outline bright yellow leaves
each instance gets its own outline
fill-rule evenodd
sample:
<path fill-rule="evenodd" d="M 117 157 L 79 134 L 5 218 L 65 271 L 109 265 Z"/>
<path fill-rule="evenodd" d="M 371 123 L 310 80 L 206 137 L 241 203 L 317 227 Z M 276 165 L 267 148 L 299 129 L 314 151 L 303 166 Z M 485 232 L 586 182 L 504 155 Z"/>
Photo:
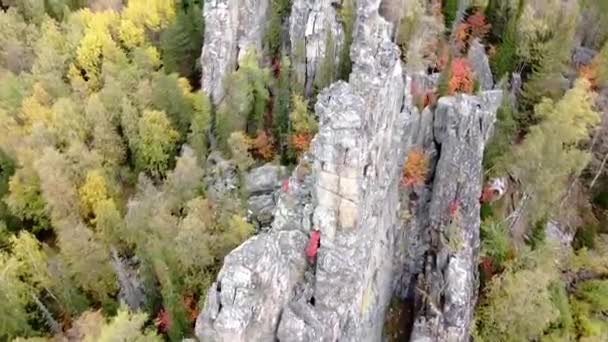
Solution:
<path fill-rule="evenodd" d="M 132 21 L 128 20 L 122 20 L 119 27 L 118 31 L 119 37 L 122 43 L 126 48 L 131 49 L 139 46 L 143 44 L 145 40 L 144 29 L 135 25 Z"/>
<path fill-rule="evenodd" d="M 84 217 L 94 212 L 97 205 L 109 197 L 106 180 L 100 170 L 92 170 L 87 173 L 85 182 L 79 190 L 80 204 Z"/>
<path fill-rule="evenodd" d="M 131 21 L 138 27 L 144 27 L 152 31 L 158 31 L 168 25 L 172 21 L 175 16 L 175 6 L 174 1 L 160 0 L 130 0 L 127 7 L 123 11 L 123 18 Z"/>

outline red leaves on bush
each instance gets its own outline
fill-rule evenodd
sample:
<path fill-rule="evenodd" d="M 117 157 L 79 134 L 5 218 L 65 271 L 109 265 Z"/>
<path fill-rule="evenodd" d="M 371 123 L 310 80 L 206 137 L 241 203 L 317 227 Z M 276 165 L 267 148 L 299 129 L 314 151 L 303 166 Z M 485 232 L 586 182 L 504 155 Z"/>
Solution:
<path fill-rule="evenodd" d="M 260 131 L 255 139 L 249 141 L 251 153 L 257 158 L 265 160 L 271 160 L 274 156 L 274 152 L 273 139 L 264 131 Z"/>
<path fill-rule="evenodd" d="M 296 134 L 292 135 L 291 139 L 292 145 L 297 154 L 300 155 L 309 149 L 310 143 L 312 139 L 312 135 L 303 133 L 301 134 Z"/>
<path fill-rule="evenodd" d="M 429 158 L 422 150 L 418 149 L 414 149 L 409 152 L 405 163 L 403 168 L 402 179 L 402 184 L 405 186 L 412 186 L 424 184 L 428 173 L 429 165 Z"/>
<path fill-rule="evenodd" d="M 155 319 L 154 323 L 160 333 L 164 334 L 165 333 L 169 330 L 171 325 L 171 321 L 169 313 L 164 308 L 159 311 L 159 312 L 156 319 Z"/>
<path fill-rule="evenodd" d="M 471 37 L 482 39 L 488 34 L 492 26 L 487 22 L 485 17 L 479 9 L 476 12 L 468 17 L 466 22 L 470 29 L 470 33 Z"/>
<path fill-rule="evenodd" d="M 465 22 L 459 23 L 456 28 L 454 33 L 455 45 L 461 51 L 465 51 L 469 44 L 471 38 L 476 38 L 483 40 L 490 30 L 491 25 L 487 23 L 486 18 L 479 9 L 476 12 L 468 17 Z"/>
<path fill-rule="evenodd" d="M 451 77 L 448 84 L 448 92 L 451 96 L 458 92 L 467 93 L 472 93 L 474 89 L 474 82 L 472 74 L 471 68 L 467 60 L 463 58 L 457 58 L 452 61 L 451 66 Z"/>

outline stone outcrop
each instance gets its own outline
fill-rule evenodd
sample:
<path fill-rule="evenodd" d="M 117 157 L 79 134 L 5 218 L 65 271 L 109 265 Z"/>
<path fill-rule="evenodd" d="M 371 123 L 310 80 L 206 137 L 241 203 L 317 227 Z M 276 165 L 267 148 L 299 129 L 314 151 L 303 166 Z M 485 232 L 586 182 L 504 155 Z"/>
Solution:
<path fill-rule="evenodd" d="M 245 191 L 248 195 L 248 206 L 250 219 L 260 227 L 266 227 L 272 222 L 273 214 L 275 209 L 278 196 L 278 192 L 282 187 L 282 180 L 287 175 L 286 167 L 269 164 L 265 165 L 254 169 L 245 175 L 244 184 Z"/>
<path fill-rule="evenodd" d="M 319 94 L 315 108 L 319 121 L 319 131 L 311 145 L 311 149 L 289 179 L 289 190 L 280 194 L 271 228 L 248 240 L 228 255 L 215 283 L 209 289 L 204 307 L 196 322 L 196 335 L 202 341 L 382 341 L 385 314 L 393 296 L 411 299 L 415 303 L 411 341 L 467 341 L 477 289 L 477 257 L 479 246 L 479 199 L 483 182 L 481 161 L 485 144 L 491 133 L 497 108 L 501 101 L 501 91 L 483 92 L 477 96 L 465 95 L 441 98 L 435 108 L 425 108 L 420 114 L 411 93 L 413 79 L 433 87 L 437 80 L 436 75 L 407 75 L 402 68 L 398 49 L 391 41 L 392 27 L 379 13 L 380 0 L 366 0 L 357 2 L 357 21 L 351 53 L 353 67 L 349 82 L 337 82 Z M 423 150 L 431 161 L 427 182 L 407 189 L 400 186 L 402 166 L 408 152 L 414 148 Z M 312 229 L 320 231 L 321 239 L 315 265 L 309 263 L 304 252 Z M 266 181 L 250 181 L 252 189 Z"/>
<path fill-rule="evenodd" d="M 308 97 L 312 94 L 314 82 L 321 65 L 328 53 L 334 52 L 332 56 L 327 57 L 337 68 L 341 49 L 344 42 L 344 33 L 336 9 L 339 0 L 294 0 L 289 21 L 289 32 L 291 47 L 292 62 L 297 82 L 305 86 L 305 93 Z"/>
<path fill-rule="evenodd" d="M 261 51 L 262 41 L 266 26 L 269 0 L 204 0 L 204 17 L 205 25 L 204 44 L 201 57 L 202 76 L 201 83 L 202 88 L 211 98 L 216 105 L 221 101 L 225 94 L 224 83 L 225 77 L 236 68 L 237 62 L 247 51 L 254 50 Z"/>
<path fill-rule="evenodd" d="M 478 39 L 474 39 L 469 48 L 468 55 L 468 60 L 470 64 L 476 79 L 479 83 L 480 87 L 480 90 L 489 90 L 493 89 L 494 84 L 493 77 L 490 67 L 488 58 L 485 52 L 484 46 L 480 43 Z"/>
<path fill-rule="evenodd" d="M 213 200 L 218 200 L 237 191 L 239 182 L 237 168 L 234 162 L 224 159 L 219 151 L 215 151 L 208 155 L 203 182 L 205 186 L 207 195 Z"/>
<path fill-rule="evenodd" d="M 290 298 L 295 285 L 304 277 L 306 263 L 303 253 L 307 239 L 306 228 L 310 228 L 311 177 L 306 165 L 302 164 L 298 167 L 289 181 L 289 191 L 281 194 L 278 202 L 272 229 L 249 239 L 225 258 L 223 266 L 216 280 L 208 291 L 204 309 L 197 319 L 195 333 L 200 341 L 228 341 L 232 342 L 273 341 L 280 315 Z"/>
<path fill-rule="evenodd" d="M 479 200 L 483 176 L 482 160 L 485 144 L 490 136 L 502 95 L 500 91 L 490 91 L 477 96 L 461 95 L 440 99 L 434 114 L 433 135 L 438 153 L 427 211 L 416 213 L 424 215 L 424 219 L 419 220 L 417 230 L 423 232 L 415 241 L 427 248 L 421 259 L 422 269 L 412 270 L 414 274 L 419 272 L 414 290 L 416 301 L 420 306 L 414 324 L 411 341 L 468 341 L 470 325 L 476 300 L 478 284 L 477 273 L 479 246 L 480 205 Z"/>

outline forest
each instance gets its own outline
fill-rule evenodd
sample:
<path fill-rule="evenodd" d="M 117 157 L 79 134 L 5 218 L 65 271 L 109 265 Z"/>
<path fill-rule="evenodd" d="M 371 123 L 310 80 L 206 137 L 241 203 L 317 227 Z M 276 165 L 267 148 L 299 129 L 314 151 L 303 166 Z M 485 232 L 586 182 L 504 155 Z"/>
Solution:
<path fill-rule="evenodd" d="M 350 54 L 358 0 L 340 0 L 337 11 L 345 41 L 339 47 L 328 34 L 325 54 L 311 83 L 299 79 L 293 65 L 306 56 L 284 38 L 294 0 L 270 0 L 261 49 L 244 52 L 237 67 L 225 77 L 222 99 L 205 92 L 201 86 L 205 4 L 204 0 L 1 0 L 0 21 L 0 341 L 181 341 L 194 336 L 194 325 L 225 256 L 261 229 L 249 218 L 244 180 L 250 170 L 269 163 L 293 170 L 308 149 L 319 127 L 314 108 L 317 94 L 337 80 L 348 80 L 351 69 Z M 608 0 L 471 0 L 463 13 L 457 0 L 383 0 L 405 70 L 439 74 L 438 87 L 412 86 L 410 90 L 419 109 L 436 106 L 439 97 L 478 93 L 483 81 L 475 77 L 466 55 L 474 44 L 482 44 L 490 62 L 491 75 L 504 94 L 492 137 L 485 149 L 483 164 L 485 180 L 508 180 L 508 191 L 481 195 L 480 287 L 471 334 L 473 341 L 608 341 Z M 211 174 L 210 156 L 219 155 L 237 166 L 238 189 L 216 197 L 203 180 Z M 403 162 L 401 188 L 424 187 L 430 178 L 430 159 L 423 151 L 412 150 Z M 566 239 L 551 235 L 555 226 Z"/>

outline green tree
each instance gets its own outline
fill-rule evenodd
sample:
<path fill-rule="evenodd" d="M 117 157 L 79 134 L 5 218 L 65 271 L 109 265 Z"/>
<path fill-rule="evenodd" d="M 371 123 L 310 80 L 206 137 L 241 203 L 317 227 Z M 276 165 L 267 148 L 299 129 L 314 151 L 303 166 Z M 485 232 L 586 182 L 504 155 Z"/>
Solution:
<path fill-rule="evenodd" d="M 339 16 L 342 26 L 344 34 L 344 43 L 341 49 L 340 53 L 338 71 L 338 78 L 347 81 L 352 68 L 352 62 L 350 58 L 350 51 L 353 40 L 353 33 L 356 16 L 356 10 L 354 0 L 342 0 L 342 6 L 339 11 Z"/>
<path fill-rule="evenodd" d="M 335 61 L 336 55 L 335 50 L 336 46 L 335 39 L 331 30 L 328 29 L 325 44 L 325 53 L 321 62 L 315 75 L 314 82 L 313 82 L 315 93 L 319 92 L 326 87 L 327 87 L 337 78 L 337 73 Z"/>
<path fill-rule="evenodd" d="M 188 144 L 193 148 L 200 160 L 204 160 L 207 152 L 207 135 L 208 135 L 211 123 L 212 109 L 211 103 L 208 96 L 201 91 L 201 92 L 193 94 L 194 108 L 190 125 L 190 130 L 188 134 Z"/>
<path fill-rule="evenodd" d="M 273 113 L 273 135 L 277 140 L 283 163 L 287 161 L 287 152 L 290 122 L 289 120 L 291 89 L 291 64 L 288 58 L 284 56 L 281 60 L 281 69 L 278 80 L 276 84 L 276 88 L 274 100 Z"/>
<path fill-rule="evenodd" d="M 200 65 L 197 61 L 200 56 L 203 42 L 204 23 L 201 8 L 197 2 L 193 0 L 180 0 L 181 4 L 176 7 L 176 17 L 167 28 L 161 34 L 160 43 L 160 47 L 166 72 L 176 72 L 194 82 L 198 82 L 199 66 Z"/>
<path fill-rule="evenodd" d="M 9 194 L 5 198 L 5 202 L 12 213 L 25 222 L 26 225 L 31 226 L 34 233 L 42 230 L 48 229 L 50 224 L 48 213 L 46 207 L 46 202 L 41 192 L 40 181 L 36 173 L 30 168 L 22 168 L 17 170 L 15 174 L 10 178 L 9 185 Z"/>
<path fill-rule="evenodd" d="M 139 169 L 149 172 L 155 176 L 163 175 L 169 166 L 169 162 L 175 151 L 175 145 L 178 139 L 179 135 L 172 127 L 164 112 L 156 111 L 145 111 L 139 120 L 138 125 L 138 136 L 136 144 L 136 163 Z"/>
<path fill-rule="evenodd" d="M 494 277 L 487 289 L 487 293 L 483 303 L 476 312 L 474 336 L 474 341 L 489 341 L 506 342 L 525 341 L 538 339 L 549 326 L 559 318 L 559 311 L 552 301 L 551 285 L 559 280 L 559 273 L 554 261 L 554 252 L 551 248 L 547 247 L 524 255 L 521 262 L 507 264 L 507 269 L 500 275 Z"/>
<path fill-rule="evenodd" d="M 522 183 L 522 190 L 531 197 L 527 205 L 527 211 L 532 223 L 544 218 L 551 208 L 563 194 L 568 177 L 579 174 L 585 167 L 589 159 L 589 154 L 578 148 L 579 144 L 589 137 L 589 132 L 599 121 L 599 116 L 593 109 L 593 96 L 589 89 L 589 82 L 580 78 L 559 102 L 554 102 L 549 99 L 544 99 L 535 109 L 535 113 L 542 121 L 537 125 L 531 127 L 529 132 L 522 143 L 514 148 L 512 152 L 497 162 Z"/>
<path fill-rule="evenodd" d="M 224 152 L 228 151 L 227 141 L 231 133 L 238 130 L 245 131 L 250 135 L 254 135 L 258 130 L 263 128 L 263 123 L 264 115 L 267 104 L 269 98 L 268 85 L 270 78 L 269 70 L 265 68 L 260 68 L 258 64 L 256 55 L 253 51 L 249 51 L 242 59 L 238 70 L 233 73 L 228 77 L 226 86 L 227 92 L 225 99 L 219 108 L 216 117 L 216 131 L 219 146 Z"/>
<path fill-rule="evenodd" d="M 4 252 L 0 251 L 0 300 L 2 300 L 2 305 L 0 305 L 0 338 L 8 340 L 18 336 L 28 335 L 33 331 L 28 322 L 29 316 L 25 306 L 30 302 L 27 285 L 19 279 L 19 265 L 18 261 L 8 256 Z"/>
<path fill-rule="evenodd" d="M 265 34 L 264 41 L 265 48 L 267 49 L 271 56 L 277 58 L 279 57 L 282 43 L 282 29 L 284 21 L 289 17 L 291 6 L 291 0 L 272 0 L 270 4 L 271 10 L 269 23 Z"/>

